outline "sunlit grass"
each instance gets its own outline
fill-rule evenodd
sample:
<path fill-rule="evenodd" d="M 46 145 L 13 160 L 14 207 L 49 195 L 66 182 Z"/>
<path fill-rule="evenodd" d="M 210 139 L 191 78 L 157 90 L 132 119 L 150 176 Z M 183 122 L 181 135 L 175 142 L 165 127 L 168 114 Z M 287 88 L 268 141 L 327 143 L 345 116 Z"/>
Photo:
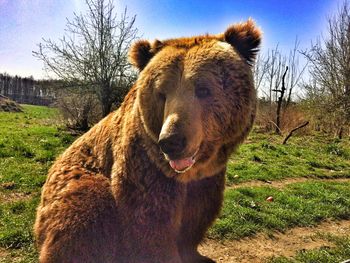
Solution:
<path fill-rule="evenodd" d="M 23 105 L 24 113 L 10 113 L 0 112 L 0 184 L 12 184 L 11 188 L 24 191 L 39 191 L 44 182 L 48 169 L 57 155 L 61 152 L 72 142 L 74 138 L 68 134 L 59 130 L 52 120 L 57 120 L 58 113 L 56 109 L 46 107 Z"/>
<path fill-rule="evenodd" d="M 252 180 L 278 180 L 297 177 L 320 178 L 329 178 L 350 177 L 350 139 L 341 140 L 330 138 L 324 135 L 318 135 L 297 137 L 293 137 L 289 140 L 287 145 L 282 145 L 281 142 L 283 138 L 276 135 L 272 135 L 252 133 L 247 144 L 243 144 L 236 153 L 232 155 L 227 171 L 228 184 L 237 183 Z"/>
<path fill-rule="evenodd" d="M 23 105 L 24 113 L 12 113 L 0 112 L 0 229 L 0 249 L 5 250 L 6 256 L 1 257 L 2 252 L 0 250 L 0 262 L 37 262 L 37 255 L 34 245 L 32 231 L 35 215 L 35 211 L 38 204 L 41 188 L 45 181 L 47 172 L 52 163 L 57 155 L 63 151 L 75 138 L 63 131 L 59 130 L 58 111 L 53 108 L 25 105 Z"/>
<path fill-rule="evenodd" d="M 292 184 L 282 190 L 280 190 L 270 187 L 258 187 L 231 189 L 226 191 L 225 196 L 225 204 L 221 215 L 210 231 L 210 237 L 220 239 L 237 239 L 248 236 L 251 236 L 259 232 L 271 233 L 273 231 L 284 231 L 292 227 L 299 226 L 309 226 L 314 225 L 325 219 L 350 219 L 350 182 L 345 183 L 325 182 L 311 181 L 302 183 Z M 268 196 L 273 196 L 273 202 L 266 201 Z"/>

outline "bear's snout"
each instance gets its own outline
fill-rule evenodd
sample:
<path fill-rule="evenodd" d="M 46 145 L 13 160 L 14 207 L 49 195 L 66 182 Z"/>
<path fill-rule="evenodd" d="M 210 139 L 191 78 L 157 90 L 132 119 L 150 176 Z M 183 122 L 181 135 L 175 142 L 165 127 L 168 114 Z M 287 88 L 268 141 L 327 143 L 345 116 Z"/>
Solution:
<path fill-rule="evenodd" d="M 185 136 L 179 133 L 165 134 L 164 133 L 160 135 L 158 143 L 163 153 L 168 155 L 171 159 L 175 159 L 179 158 L 184 151 L 186 147 L 187 141 Z"/>

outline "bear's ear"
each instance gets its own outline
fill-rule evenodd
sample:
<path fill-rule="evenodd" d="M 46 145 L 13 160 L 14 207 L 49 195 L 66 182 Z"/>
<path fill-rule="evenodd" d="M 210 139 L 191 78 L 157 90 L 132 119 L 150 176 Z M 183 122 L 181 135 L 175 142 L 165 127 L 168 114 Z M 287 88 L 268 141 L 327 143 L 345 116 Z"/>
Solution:
<path fill-rule="evenodd" d="M 252 19 L 248 19 L 246 22 L 235 24 L 228 28 L 224 34 L 224 40 L 233 46 L 240 54 L 246 61 L 250 65 L 252 65 L 259 49 L 259 46 L 261 42 L 261 37 L 262 33 L 256 26 Z"/>
<path fill-rule="evenodd" d="M 155 54 L 160 50 L 162 46 L 162 42 L 158 40 L 155 40 L 153 44 L 146 40 L 139 40 L 132 45 L 129 51 L 129 59 L 132 64 L 141 71 L 148 63 Z"/>

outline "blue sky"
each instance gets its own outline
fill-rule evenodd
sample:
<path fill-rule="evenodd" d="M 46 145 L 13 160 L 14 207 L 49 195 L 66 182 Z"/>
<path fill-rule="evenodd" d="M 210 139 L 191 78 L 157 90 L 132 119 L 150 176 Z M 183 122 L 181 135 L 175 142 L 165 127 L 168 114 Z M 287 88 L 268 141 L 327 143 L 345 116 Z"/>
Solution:
<path fill-rule="evenodd" d="M 300 48 L 304 49 L 323 32 L 326 32 L 327 16 L 334 14 L 342 0 L 296 0 L 292 1 L 272 0 L 247 0 L 243 1 L 233 0 L 216 0 L 212 1 L 206 0 L 155 0 L 151 1 L 143 0 L 115 0 L 116 9 L 121 11 L 127 5 L 129 15 L 137 14 L 136 24 L 142 37 L 146 39 L 162 39 L 172 37 L 186 36 L 207 33 L 219 33 L 224 31 L 228 25 L 252 17 L 264 32 L 262 51 L 275 47 L 278 43 L 281 50 L 287 53 L 293 47 L 296 35 L 300 41 Z M 41 78 L 45 76 L 42 63 L 32 56 L 32 52 L 43 37 L 56 40 L 63 35 L 66 22 L 66 18 L 71 18 L 74 12 L 84 12 L 84 0 L 0 0 L 0 72 L 6 72 L 26 76 L 32 75 L 36 78 Z"/>

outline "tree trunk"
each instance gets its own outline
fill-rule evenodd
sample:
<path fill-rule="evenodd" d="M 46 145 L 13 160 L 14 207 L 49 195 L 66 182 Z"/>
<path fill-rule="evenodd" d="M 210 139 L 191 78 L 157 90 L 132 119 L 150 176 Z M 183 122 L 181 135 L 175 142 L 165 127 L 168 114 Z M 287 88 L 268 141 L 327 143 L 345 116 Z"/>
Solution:
<path fill-rule="evenodd" d="M 83 117 L 80 121 L 79 125 L 77 126 L 80 126 L 76 128 L 78 128 L 78 130 L 84 131 L 84 132 L 88 130 L 89 130 L 89 124 L 88 119 L 87 117 Z"/>
<path fill-rule="evenodd" d="M 109 100 L 104 100 L 106 101 L 102 102 L 102 116 L 104 117 L 108 115 L 111 111 L 112 105 L 113 104 L 111 100 L 107 99 Z"/>
<path fill-rule="evenodd" d="M 285 85 L 285 78 L 288 70 L 288 66 L 287 66 L 284 73 L 282 77 L 282 85 L 281 90 L 277 90 L 276 88 L 276 92 L 280 92 L 280 95 L 278 99 L 278 102 L 276 116 L 276 130 L 275 128 L 276 134 L 277 134 L 281 135 L 280 120 L 282 105 L 284 95 L 286 90 Z"/>
<path fill-rule="evenodd" d="M 109 83 L 109 81 L 104 81 L 101 86 L 101 95 L 100 99 L 102 110 L 102 117 L 104 117 L 108 115 L 111 111 L 112 103 L 113 105 L 112 93 L 112 89 Z"/>
<path fill-rule="evenodd" d="M 340 139 L 340 141 L 343 137 L 343 126 L 341 126 L 338 132 L 338 139 Z"/>
<path fill-rule="evenodd" d="M 85 131 L 89 130 L 90 127 L 89 123 L 89 119 L 90 105 L 85 105 L 83 109 L 82 115 L 79 121 L 79 125 L 78 129 L 82 130 L 80 131 Z"/>

